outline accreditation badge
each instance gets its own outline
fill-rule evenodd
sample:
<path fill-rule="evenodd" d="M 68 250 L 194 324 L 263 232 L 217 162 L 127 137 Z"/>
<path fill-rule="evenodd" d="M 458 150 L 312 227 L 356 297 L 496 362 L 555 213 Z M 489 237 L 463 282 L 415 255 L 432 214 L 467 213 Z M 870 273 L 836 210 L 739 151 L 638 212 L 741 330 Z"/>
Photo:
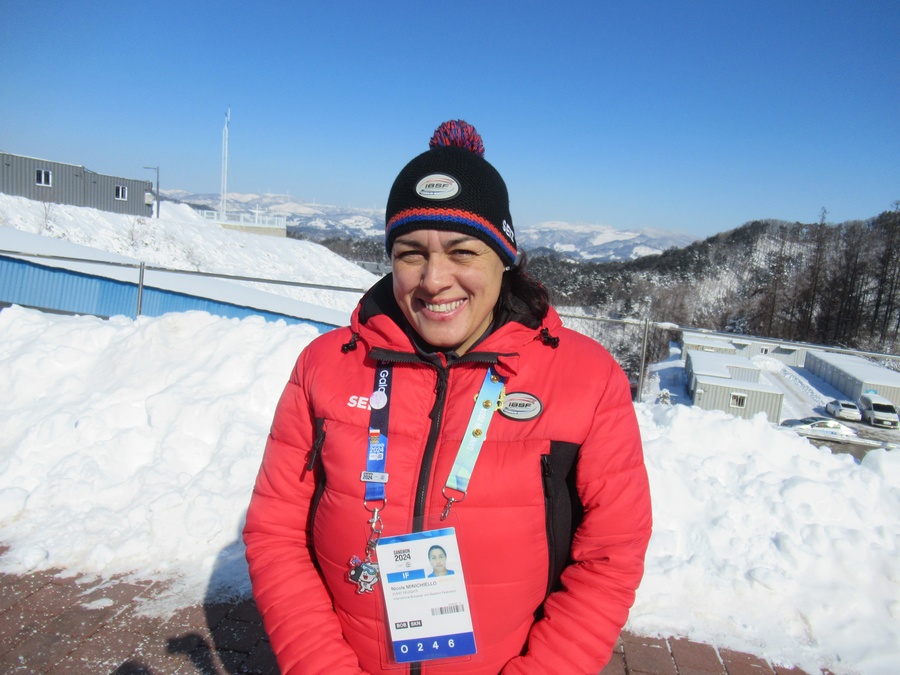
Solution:
<path fill-rule="evenodd" d="M 376 549 L 379 565 L 394 656 L 398 664 L 471 655 L 476 653 L 472 620 L 454 527 L 380 538 Z"/>

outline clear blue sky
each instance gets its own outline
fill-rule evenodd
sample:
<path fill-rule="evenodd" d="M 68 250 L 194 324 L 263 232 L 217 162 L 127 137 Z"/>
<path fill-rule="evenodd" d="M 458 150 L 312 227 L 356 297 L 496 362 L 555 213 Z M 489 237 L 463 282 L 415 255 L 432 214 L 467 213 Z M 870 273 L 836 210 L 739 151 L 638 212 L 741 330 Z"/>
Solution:
<path fill-rule="evenodd" d="M 553 220 L 628 228 L 655 227 L 704 237 L 761 217 L 815 222 L 824 206 L 830 222 L 873 217 L 900 199 L 900 1 L 775 0 L 516 2 L 493 1 L 421 2 L 81 2 L 0 0 L 0 150 L 75 164 L 103 173 L 156 180 L 143 166 L 160 166 L 161 188 L 218 193 L 221 185 L 221 141 L 225 112 L 231 105 L 229 191 L 289 193 L 301 199 L 348 206 L 383 208 L 392 180 L 407 161 L 424 149 L 434 128 L 445 119 L 465 118 L 482 132 L 487 158 L 502 172 L 509 186 L 514 222 L 524 224 Z"/>

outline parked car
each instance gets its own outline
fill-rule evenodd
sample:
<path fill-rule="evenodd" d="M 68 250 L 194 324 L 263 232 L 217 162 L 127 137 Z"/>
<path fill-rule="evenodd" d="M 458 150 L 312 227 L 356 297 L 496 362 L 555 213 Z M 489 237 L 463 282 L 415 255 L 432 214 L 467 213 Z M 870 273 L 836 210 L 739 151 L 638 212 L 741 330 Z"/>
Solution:
<path fill-rule="evenodd" d="M 863 418 L 857 405 L 851 401 L 837 399 L 828 402 L 825 407 L 826 412 L 836 418 L 852 421 L 859 421 Z"/>
<path fill-rule="evenodd" d="M 891 428 L 898 428 L 900 421 L 897 410 L 891 401 L 875 394 L 864 394 L 858 398 L 858 403 L 862 416 L 862 420 L 870 425 Z"/>
<path fill-rule="evenodd" d="M 816 416 L 812 416 L 801 419 L 791 419 L 783 421 L 780 425 L 789 427 L 796 432 L 803 435 L 808 436 L 824 438 L 848 438 L 857 436 L 857 431 L 830 418 Z"/>

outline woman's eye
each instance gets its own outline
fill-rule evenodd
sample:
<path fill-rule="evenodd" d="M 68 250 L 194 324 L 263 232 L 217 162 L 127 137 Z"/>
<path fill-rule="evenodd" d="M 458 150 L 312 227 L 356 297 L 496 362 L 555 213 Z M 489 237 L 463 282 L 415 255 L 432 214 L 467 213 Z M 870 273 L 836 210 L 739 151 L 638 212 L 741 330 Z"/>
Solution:
<path fill-rule="evenodd" d="M 395 254 L 394 259 L 407 262 L 411 262 L 422 258 L 422 253 L 418 251 L 414 250 L 409 250 L 407 251 L 401 251 Z"/>

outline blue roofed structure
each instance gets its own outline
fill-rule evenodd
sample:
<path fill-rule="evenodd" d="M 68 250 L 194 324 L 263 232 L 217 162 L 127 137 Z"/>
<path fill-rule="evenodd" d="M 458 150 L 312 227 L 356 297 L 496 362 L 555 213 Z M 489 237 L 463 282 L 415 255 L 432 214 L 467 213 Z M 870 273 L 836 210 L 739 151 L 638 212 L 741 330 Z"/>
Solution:
<path fill-rule="evenodd" d="M 312 325 L 321 333 L 349 323 L 350 313 L 255 289 L 233 281 L 150 269 L 144 271 L 141 285 L 141 262 L 132 258 L 6 227 L 0 227 L 0 250 L 8 252 L 0 254 L 0 303 L 21 305 L 49 311 L 102 316 L 124 315 L 135 318 L 138 314 L 156 316 L 169 312 L 196 310 L 231 318 L 262 316 L 268 320 Z M 29 253 L 53 258 L 27 257 Z"/>

